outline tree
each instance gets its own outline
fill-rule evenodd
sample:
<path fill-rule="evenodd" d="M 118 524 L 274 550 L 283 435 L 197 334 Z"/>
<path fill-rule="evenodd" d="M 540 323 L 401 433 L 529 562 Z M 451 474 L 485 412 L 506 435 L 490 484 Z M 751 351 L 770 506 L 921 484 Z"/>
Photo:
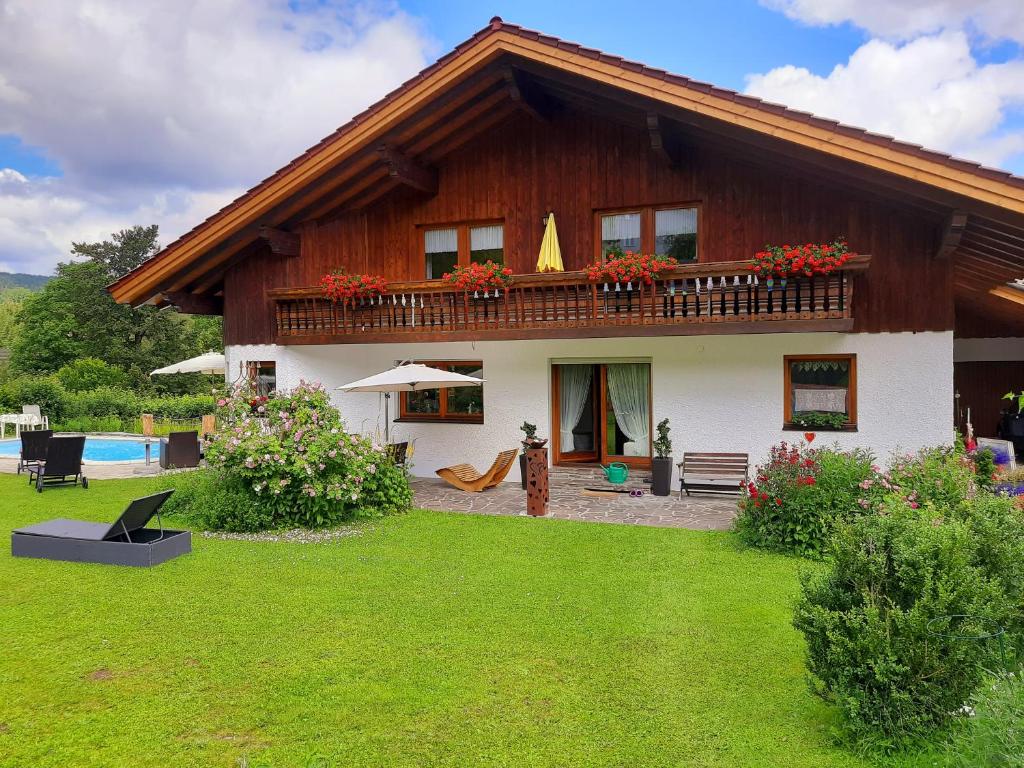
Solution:
<path fill-rule="evenodd" d="M 11 365 L 15 371 L 32 374 L 48 374 L 82 358 L 95 358 L 117 367 L 129 374 L 137 385 L 149 386 L 148 373 L 156 368 L 221 346 L 219 318 L 196 318 L 173 311 L 146 306 L 136 308 L 115 303 L 105 288 L 116 277 L 136 267 L 157 251 L 157 226 L 137 227 L 111 235 L 113 239 L 97 243 L 75 243 L 71 253 L 87 259 L 59 264 L 56 276 L 39 292 L 26 300 L 19 315 L 20 331 L 12 346 Z"/>
<path fill-rule="evenodd" d="M 32 292 L 24 288 L 0 289 L 0 349 L 7 348 L 12 345 L 18 334 L 19 327 L 18 316 L 25 299 L 31 296 Z"/>

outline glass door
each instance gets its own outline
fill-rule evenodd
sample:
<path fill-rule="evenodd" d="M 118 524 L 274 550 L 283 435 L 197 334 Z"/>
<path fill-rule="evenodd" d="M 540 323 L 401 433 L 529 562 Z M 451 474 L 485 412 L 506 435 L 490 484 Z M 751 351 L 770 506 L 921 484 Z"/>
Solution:
<path fill-rule="evenodd" d="M 649 467 L 651 458 L 651 395 L 649 363 L 609 363 L 601 366 L 601 423 L 603 434 L 600 446 L 600 463 L 617 461 L 636 466 Z"/>
<path fill-rule="evenodd" d="M 599 388 L 600 366 L 589 364 L 555 364 L 553 370 L 554 455 L 556 463 L 594 463 L 597 459 L 601 432 L 598 423 Z"/>

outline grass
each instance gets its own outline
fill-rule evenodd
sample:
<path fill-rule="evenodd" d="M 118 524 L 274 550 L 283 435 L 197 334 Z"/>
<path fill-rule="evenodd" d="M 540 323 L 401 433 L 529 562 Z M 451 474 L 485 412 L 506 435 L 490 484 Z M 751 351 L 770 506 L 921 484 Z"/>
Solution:
<path fill-rule="evenodd" d="M 419 511 L 366 526 L 363 535 L 325 544 L 254 543 L 193 538 L 193 554 L 149 570 L 16 559 L 0 552 L 0 765 L 5 766 L 468 766 L 866 766 L 830 740 L 830 710 L 806 691 L 800 637 L 789 625 L 800 561 L 736 548 L 731 534 Z M 108 521 L 129 498 L 148 491 L 152 480 L 96 481 L 88 489 L 53 489 L 37 495 L 14 476 L 0 476 L 0 531 L 61 515 Z"/>

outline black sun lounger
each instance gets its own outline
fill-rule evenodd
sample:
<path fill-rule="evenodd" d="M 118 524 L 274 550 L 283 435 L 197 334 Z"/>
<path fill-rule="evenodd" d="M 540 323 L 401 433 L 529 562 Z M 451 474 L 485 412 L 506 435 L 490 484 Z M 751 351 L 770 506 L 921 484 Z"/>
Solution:
<path fill-rule="evenodd" d="M 122 514 L 112 525 L 75 520 L 56 519 L 12 531 L 11 541 L 12 555 L 55 560 L 148 567 L 191 552 L 191 533 L 187 531 L 164 530 L 158 511 L 174 490 L 168 490 L 132 501 Z M 144 527 L 156 515 L 160 528 L 154 529 Z"/>

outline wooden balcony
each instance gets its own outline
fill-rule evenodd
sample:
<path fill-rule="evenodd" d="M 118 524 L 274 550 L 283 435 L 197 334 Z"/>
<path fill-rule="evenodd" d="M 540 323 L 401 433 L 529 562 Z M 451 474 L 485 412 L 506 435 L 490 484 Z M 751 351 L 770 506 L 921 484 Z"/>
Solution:
<path fill-rule="evenodd" d="M 752 279 L 746 262 L 722 262 L 681 266 L 657 279 L 652 285 L 590 283 L 582 272 L 519 275 L 497 295 L 467 295 L 438 280 L 390 283 L 385 297 L 348 306 L 325 299 L 318 288 L 274 289 L 267 291 L 275 306 L 276 340 L 278 344 L 321 344 L 526 339 L 834 331 L 851 331 L 854 275 L 869 268 L 870 256 L 857 256 L 832 275 L 775 280 L 773 287 Z"/>

